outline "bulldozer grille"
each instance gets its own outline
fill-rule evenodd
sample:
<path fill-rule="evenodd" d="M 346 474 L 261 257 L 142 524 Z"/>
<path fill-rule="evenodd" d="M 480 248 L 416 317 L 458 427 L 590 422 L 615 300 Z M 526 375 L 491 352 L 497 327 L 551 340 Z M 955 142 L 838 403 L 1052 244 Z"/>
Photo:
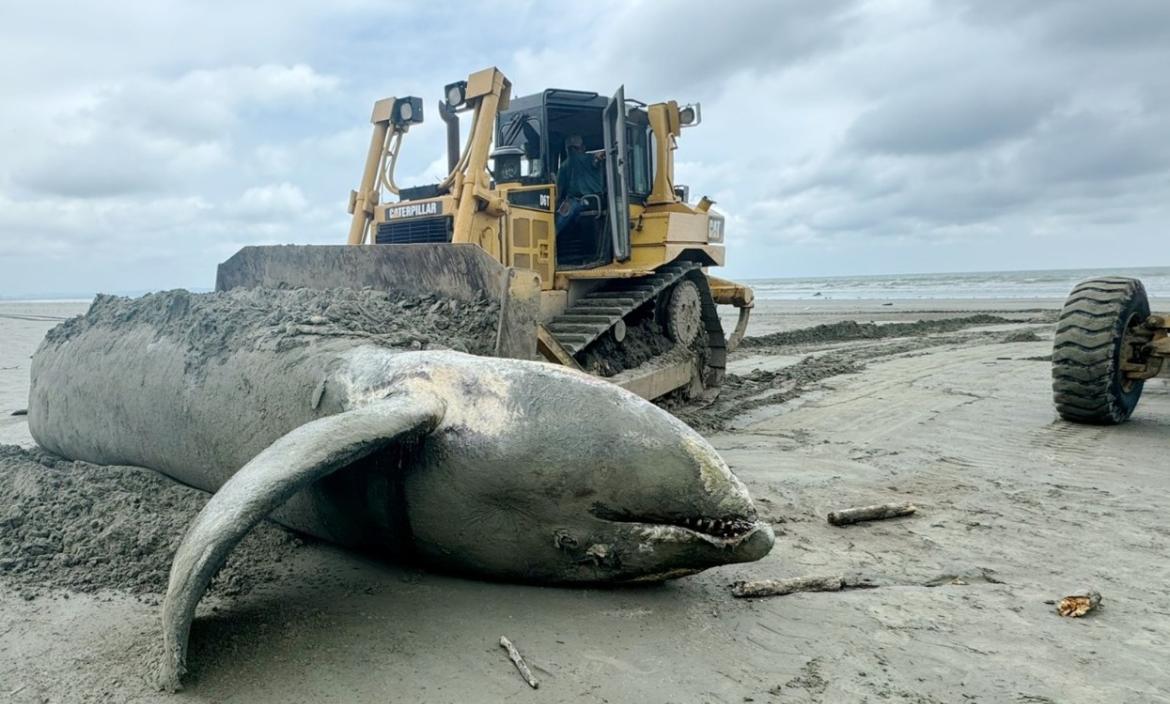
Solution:
<path fill-rule="evenodd" d="M 375 239 L 376 244 L 425 244 L 450 242 L 452 230 L 452 218 L 447 216 L 428 218 L 418 218 L 398 221 L 379 223 L 376 228 Z"/>

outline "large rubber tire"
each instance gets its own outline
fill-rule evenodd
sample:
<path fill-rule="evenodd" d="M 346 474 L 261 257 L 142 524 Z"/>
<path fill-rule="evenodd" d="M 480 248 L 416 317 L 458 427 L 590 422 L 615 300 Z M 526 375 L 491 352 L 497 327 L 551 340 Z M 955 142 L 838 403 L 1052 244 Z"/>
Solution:
<path fill-rule="evenodd" d="M 1054 402 L 1060 417 L 1073 422 L 1103 425 L 1119 424 L 1130 417 L 1142 393 L 1143 380 L 1127 380 L 1119 367 L 1124 355 L 1129 353 L 1123 346 L 1127 332 L 1147 319 L 1150 313 L 1147 295 L 1140 281 L 1131 278 L 1107 277 L 1082 281 L 1071 291 L 1058 320 L 1052 360 Z"/>

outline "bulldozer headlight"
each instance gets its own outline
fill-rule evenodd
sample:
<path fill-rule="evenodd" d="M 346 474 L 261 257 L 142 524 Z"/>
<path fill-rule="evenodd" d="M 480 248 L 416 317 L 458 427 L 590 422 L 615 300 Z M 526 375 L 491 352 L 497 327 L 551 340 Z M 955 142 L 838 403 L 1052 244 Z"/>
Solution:
<path fill-rule="evenodd" d="M 680 120 L 680 125 L 684 127 L 691 127 L 696 126 L 701 123 L 701 107 L 699 103 L 696 103 L 682 107 L 679 112 Z"/>
<path fill-rule="evenodd" d="M 493 175 L 498 182 L 503 183 L 519 181 L 523 174 L 522 168 L 523 150 L 513 146 L 506 146 L 495 149 L 490 156 L 494 162 Z"/>
<path fill-rule="evenodd" d="M 395 125 L 402 126 L 419 123 L 423 122 L 423 106 L 421 98 L 417 97 L 406 97 L 395 100 L 391 115 L 392 121 Z"/>
<path fill-rule="evenodd" d="M 444 93 L 448 106 L 453 109 L 462 105 L 466 99 L 467 81 L 459 81 L 445 86 Z"/>

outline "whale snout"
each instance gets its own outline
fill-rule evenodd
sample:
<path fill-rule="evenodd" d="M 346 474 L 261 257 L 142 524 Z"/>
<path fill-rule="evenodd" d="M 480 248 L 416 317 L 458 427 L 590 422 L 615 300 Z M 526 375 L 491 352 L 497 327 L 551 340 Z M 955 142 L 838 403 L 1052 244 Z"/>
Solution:
<path fill-rule="evenodd" d="M 770 552 L 776 537 L 771 526 L 760 519 L 746 488 L 709 444 L 688 427 L 669 417 L 660 420 L 674 436 L 673 447 L 659 445 L 652 450 L 657 455 L 651 472 L 656 478 L 659 491 L 652 494 L 615 495 L 622 509 L 598 501 L 590 511 L 608 524 L 616 542 L 625 546 L 624 554 L 628 555 L 626 581 L 651 581 L 690 574 L 719 565 L 759 560 Z"/>
<path fill-rule="evenodd" d="M 448 420 L 426 442 L 427 466 L 411 473 L 405 487 L 417 553 L 435 566 L 511 579 L 576 583 L 652 581 L 692 574 L 718 565 L 758 560 L 769 552 L 775 539 L 772 528 L 760 520 L 747 490 L 707 440 L 666 411 L 609 383 L 549 365 L 508 361 L 493 378 L 494 363 L 480 359 L 467 366 L 470 383 L 448 383 L 450 389 L 490 389 L 494 418 L 507 418 L 506 427 L 498 431 L 464 408 L 486 408 L 482 392 L 448 401 Z"/>

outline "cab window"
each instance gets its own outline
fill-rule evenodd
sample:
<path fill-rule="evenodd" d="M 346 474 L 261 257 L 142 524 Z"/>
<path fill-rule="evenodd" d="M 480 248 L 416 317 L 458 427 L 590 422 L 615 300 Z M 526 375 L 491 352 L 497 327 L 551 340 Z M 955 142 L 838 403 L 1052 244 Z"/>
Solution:
<path fill-rule="evenodd" d="M 522 176 L 540 176 L 544 174 L 544 158 L 541 147 L 541 123 L 535 111 L 531 112 L 518 112 L 511 115 L 501 124 L 497 146 L 508 146 L 520 148 L 524 155 L 521 164 Z"/>

